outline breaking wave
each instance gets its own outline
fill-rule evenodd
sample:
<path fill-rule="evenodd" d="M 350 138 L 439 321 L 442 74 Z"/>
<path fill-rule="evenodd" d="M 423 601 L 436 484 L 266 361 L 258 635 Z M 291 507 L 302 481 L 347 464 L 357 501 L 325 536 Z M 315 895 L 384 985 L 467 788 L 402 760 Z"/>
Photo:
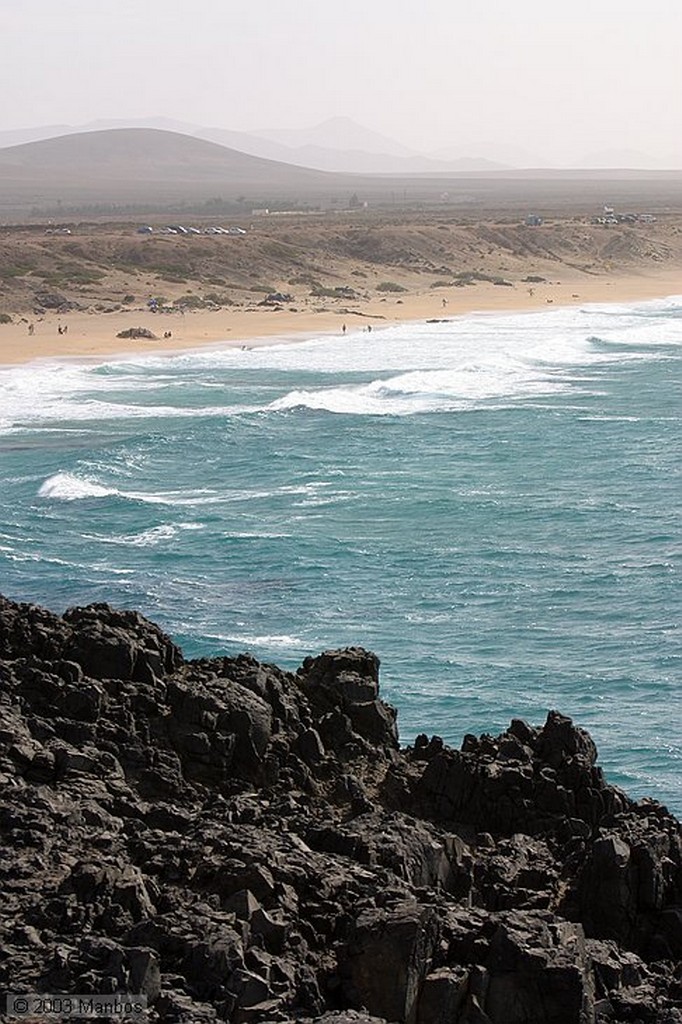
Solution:
<path fill-rule="evenodd" d="M 92 498 L 103 498 L 118 494 L 116 489 L 106 487 L 91 480 L 81 478 L 69 473 L 58 473 L 45 480 L 38 492 L 39 497 L 65 501 L 71 501 Z"/>

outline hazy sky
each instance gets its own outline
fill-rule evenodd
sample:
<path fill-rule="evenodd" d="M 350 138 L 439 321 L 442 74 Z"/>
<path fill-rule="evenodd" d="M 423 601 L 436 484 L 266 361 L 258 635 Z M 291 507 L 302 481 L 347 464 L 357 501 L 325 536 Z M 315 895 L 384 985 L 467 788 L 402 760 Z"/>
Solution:
<path fill-rule="evenodd" d="M 682 0 L 333 0 L 55 0 L 0 0 L 0 130 L 59 123 L 78 124 L 102 118 L 170 117 L 202 125 L 243 130 L 309 126 L 334 115 L 345 115 L 420 151 L 449 147 L 462 153 L 508 159 L 518 150 L 553 163 L 573 164 L 600 150 L 637 150 L 667 165 L 682 165 Z"/>

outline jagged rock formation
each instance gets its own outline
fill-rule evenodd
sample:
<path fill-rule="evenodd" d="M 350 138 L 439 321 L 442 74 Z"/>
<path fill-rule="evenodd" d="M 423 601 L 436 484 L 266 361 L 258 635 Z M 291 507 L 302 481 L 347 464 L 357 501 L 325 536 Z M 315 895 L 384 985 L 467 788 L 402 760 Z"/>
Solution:
<path fill-rule="evenodd" d="M 590 736 L 553 711 L 541 729 L 516 720 L 501 737 L 466 737 L 459 752 L 421 735 L 410 749 L 399 749 L 395 712 L 379 699 L 378 658 L 359 648 L 326 652 L 289 674 L 246 655 L 189 661 L 163 632 L 139 615 L 101 605 L 72 609 L 62 616 L 0 598 L 0 874 L 2 890 L 0 986 L 7 991 L 146 993 L 152 1022 L 232 1021 L 238 1024 L 320 1019 L 331 1024 L 390 1021 L 412 1024 L 587 1024 L 629 1022 L 682 1023 L 682 838 L 677 820 L 652 800 L 636 803 L 604 782 Z"/>

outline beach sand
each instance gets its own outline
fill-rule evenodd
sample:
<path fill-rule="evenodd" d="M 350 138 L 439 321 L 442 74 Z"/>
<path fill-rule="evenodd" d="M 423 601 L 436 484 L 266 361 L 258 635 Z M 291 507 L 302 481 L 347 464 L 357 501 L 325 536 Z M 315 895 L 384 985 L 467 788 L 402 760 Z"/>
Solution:
<path fill-rule="evenodd" d="M 561 275 L 561 280 L 507 287 L 481 281 L 465 287 L 422 288 L 365 300 L 325 299 L 323 308 L 317 300 L 297 300 L 294 308 L 230 307 L 214 311 L 161 312 L 154 314 L 144 308 L 108 313 L 85 312 L 47 313 L 39 317 L 24 316 L 20 322 L 0 325 L 0 365 L 10 365 L 48 358 L 70 357 L 91 360 L 194 349 L 204 346 L 252 346 L 299 340 L 303 336 L 337 335 L 343 333 L 344 323 L 348 333 L 372 327 L 374 331 L 400 322 L 438 320 L 475 312 L 539 311 L 563 306 L 640 301 L 682 294 L 682 273 L 668 267 L 642 275 Z M 118 333 L 138 326 L 152 331 L 157 340 L 117 338 Z M 60 335 L 59 327 L 68 329 Z"/>

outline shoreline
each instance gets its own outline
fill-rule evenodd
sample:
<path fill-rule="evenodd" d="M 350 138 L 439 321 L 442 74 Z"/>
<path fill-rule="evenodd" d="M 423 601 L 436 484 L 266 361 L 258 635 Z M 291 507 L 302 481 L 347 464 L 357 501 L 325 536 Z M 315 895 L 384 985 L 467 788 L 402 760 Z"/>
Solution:
<path fill-rule="evenodd" d="M 523 287 L 500 287 L 484 281 L 462 288 L 452 287 L 406 291 L 399 296 L 377 297 L 351 304 L 340 300 L 329 300 L 324 308 L 312 307 L 311 299 L 298 300 L 295 308 L 231 307 L 213 311 L 162 312 L 153 314 L 142 308 L 111 313 L 69 312 L 61 314 L 49 312 L 41 317 L 22 317 L 20 323 L 0 324 L 0 367 L 5 368 L 48 359 L 74 359 L 92 361 L 141 355 L 168 355 L 214 347 L 258 347 L 299 342 L 310 337 L 343 335 L 343 324 L 349 334 L 370 326 L 376 330 L 402 323 L 442 320 L 479 313 L 520 313 L 600 303 L 624 303 L 661 299 L 682 293 L 682 272 L 667 271 L 650 276 L 635 275 L 589 276 L 582 274 Z M 133 327 L 147 328 L 156 335 L 155 340 L 117 338 L 118 332 Z M 34 323 L 33 334 L 28 334 L 28 323 Z M 59 327 L 68 328 L 60 335 Z"/>

